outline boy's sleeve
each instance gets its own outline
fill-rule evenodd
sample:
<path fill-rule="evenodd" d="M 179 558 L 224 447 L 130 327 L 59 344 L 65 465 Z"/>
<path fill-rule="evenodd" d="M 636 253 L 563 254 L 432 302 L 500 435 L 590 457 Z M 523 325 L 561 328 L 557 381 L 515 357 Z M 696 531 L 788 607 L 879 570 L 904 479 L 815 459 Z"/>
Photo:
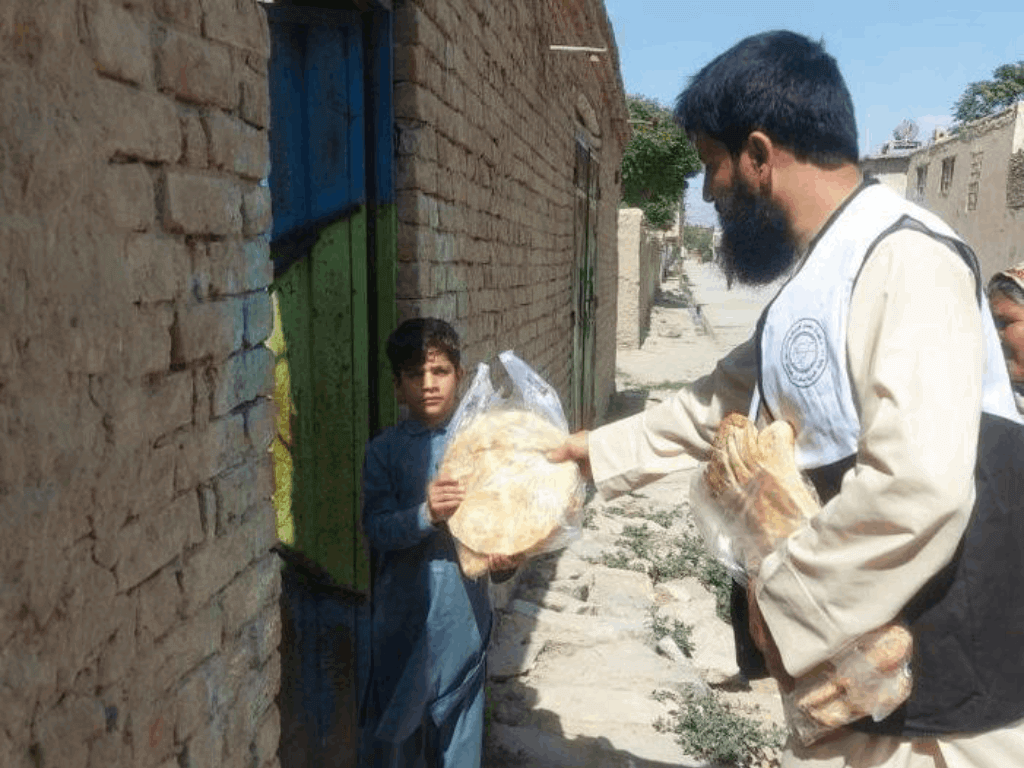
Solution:
<path fill-rule="evenodd" d="M 387 450 L 380 441 L 373 441 L 368 445 L 363 470 L 363 526 L 364 532 L 371 545 L 378 551 L 398 550 L 412 547 L 438 530 L 430 520 L 427 502 L 404 508 L 399 506 L 397 489 L 391 481 L 387 469 Z"/>

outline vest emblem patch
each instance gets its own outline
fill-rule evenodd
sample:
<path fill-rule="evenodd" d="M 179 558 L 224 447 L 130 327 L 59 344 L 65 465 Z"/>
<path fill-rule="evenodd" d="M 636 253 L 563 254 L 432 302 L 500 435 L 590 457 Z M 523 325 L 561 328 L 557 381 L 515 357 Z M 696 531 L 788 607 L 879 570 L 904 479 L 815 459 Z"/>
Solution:
<path fill-rule="evenodd" d="M 817 381 L 825 370 L 827 361 L 827 345 L 825 332 L 821 324 L 813 318 L 804 318 L 795 322 L 787 332 L 783 340 L 781 350 L 781 361 L 783 369 L 789 379 L 795 386 L 803 388 L 809 387 Z"/>

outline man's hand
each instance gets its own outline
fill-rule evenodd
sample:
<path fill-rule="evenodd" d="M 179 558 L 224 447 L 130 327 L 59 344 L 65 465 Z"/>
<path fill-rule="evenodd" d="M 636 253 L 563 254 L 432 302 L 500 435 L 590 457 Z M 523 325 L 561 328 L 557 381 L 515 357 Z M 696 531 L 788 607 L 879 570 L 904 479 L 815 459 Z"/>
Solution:
<path fill-rule="evenodd" d="M 796 681 L 786 671 L 781 660 L 781 656 L 761 613 L 756 600 L 756 586 L 752 579 L 747 588 L 748 603 L 749 631 L 754 642 L 764 656 L 768 672 L 777 682 L 781 691 L 786 692 L 793 690 Z"/>
<path fill-rule="evenodd" d="M 448 477 L 441 477 L 428 484 L 427 499 L 431 522 L 437 524 L 450 518 L 457 510 L 464 498 L 465 492 L 461 483 Z"/>
<path fill-rule="evenodd" d="M 589 434 L 588 430 L 582 430 L 571 435 L 558 447 L 548 452 L 547 457 L 552 463 L 558 463 L 570 460 L 576 461 L 584 478 L 588 480 L 592 479 L 588 442 Z"/>
<path fill-rule="evenodd" d="M 523 555 L 512 555 L 490 554 L 488 556 L 489 565 L 489 569 L 492 573 L 499 572 L 511 571 L 516 569 L 524 562 L 525 558 Z"/>

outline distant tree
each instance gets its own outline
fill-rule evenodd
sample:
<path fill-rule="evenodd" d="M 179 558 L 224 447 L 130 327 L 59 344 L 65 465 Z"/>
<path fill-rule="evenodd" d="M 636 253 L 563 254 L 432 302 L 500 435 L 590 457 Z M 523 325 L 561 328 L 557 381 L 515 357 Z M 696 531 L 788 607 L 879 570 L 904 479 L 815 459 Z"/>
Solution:
<path fill-rule="evenodd" d="M 696 225 L 685 225 L 683 233 L 683 243 L 687 250 L 700 253 L 703 261 L 710 261 L 712 257 L 713 228 Z"/>
<path fill-rule="evenodd" d="M 663 230 L 672 224 L 683 199 L 688 177 L 700 170 L 701 165 L 696 151 L 683 132 L 675 123 L 670 109 L 650 98 L 638 95 L 629 95 L 627 101 L 632 131 L 632 137 L 624 152 L 622 163 L 622 200 L 625 205 L 642 209 L 649 224 Z"/>
<path fill-rule="evenodd" d="M 954 117 L 958 124 L 969 122 L 995 113 L 1024 98 L 1024 59 L 1015 63 L 1002 65 L 993 70 L 993 79 L 970 83 L 953 106 Z"/>

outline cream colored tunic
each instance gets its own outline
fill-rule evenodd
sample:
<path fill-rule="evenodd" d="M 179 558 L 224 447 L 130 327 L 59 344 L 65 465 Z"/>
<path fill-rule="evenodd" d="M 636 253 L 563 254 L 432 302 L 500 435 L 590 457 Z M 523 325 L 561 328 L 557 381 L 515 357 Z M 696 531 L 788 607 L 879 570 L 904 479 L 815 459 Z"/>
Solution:
<path fill-rule="evenodd" d="M 979 421 L 984 360 L 981 317 L 973 274 L 956 253 L 927 236 L 908 230 L 891 234 L 878 245 L 860 275 L 851 300 L 847 346 L 848 365 L 861 424 L 856 467 L 845 476 L 840 493 L 828 503 L 810 527 L 795 534 L 763 563 L 756 597 L 788 671 L 797 677 L 831 656 L 851 640 L 891 620 L 928 579 L 950 560 L 965 529 L 974 499 L 973 478 Z M 756 380 L 756 355 L 753 338 L 722 359 L 714 371 L 656 407 L 593 431 L 588 439 L 594 480 L 603 496 L 614 496 L 690 464 L 687 454 L 706 460 L 719 420 L 730 411 L 747 412 Z M 806 757 L 789 754 L 786 765 L 819 765 Z M 1012 733 L 1019 748 L 1019 728 L 989 734 Z M 880 738 L 851 734 L 872 743 Z M 1024 765 L 1024 752 L 1019 752 L 1016 764 Z"/>

